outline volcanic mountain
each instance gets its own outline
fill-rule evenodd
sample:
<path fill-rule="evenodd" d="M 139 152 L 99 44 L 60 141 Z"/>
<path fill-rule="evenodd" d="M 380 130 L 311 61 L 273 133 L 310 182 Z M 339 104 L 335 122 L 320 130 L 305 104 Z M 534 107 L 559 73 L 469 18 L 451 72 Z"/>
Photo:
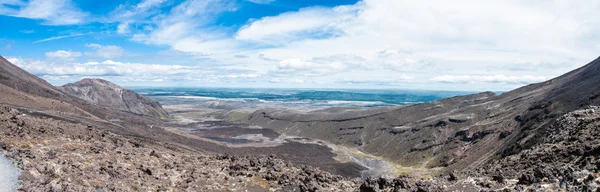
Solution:
<path fill-rule="evenodd" d="M 145 115 L 162 118 L 168 118 L 169 116 L 159 103 L 145 96 L 139 94 L 129 89 L 125 89 L 111 82 L 101 79 L 88 79 L 86 78 L 74 83 L 70 83 L 56 88 L 58 88 L 68 94 L 94 104 L 106 107 L 113 108 L 134 113 L 140 115 Z"/>

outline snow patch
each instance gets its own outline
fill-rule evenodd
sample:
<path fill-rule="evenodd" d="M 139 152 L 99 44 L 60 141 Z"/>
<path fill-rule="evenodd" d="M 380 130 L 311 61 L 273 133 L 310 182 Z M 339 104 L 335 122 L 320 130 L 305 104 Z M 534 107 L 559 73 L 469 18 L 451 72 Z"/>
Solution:
<path fill-rule="evenodd" d="M 19 169 L 12 164 L 12 161 L 4 157 L 3 155 L 0 155 L 0 187 L 0 192 L 10 192 L 17 191 L 17 188 L 19 184 L 18 176 L 19 176 L 20 169 Z M 0 152 L 0 154 L 3 154 L 3 152 Z"/>

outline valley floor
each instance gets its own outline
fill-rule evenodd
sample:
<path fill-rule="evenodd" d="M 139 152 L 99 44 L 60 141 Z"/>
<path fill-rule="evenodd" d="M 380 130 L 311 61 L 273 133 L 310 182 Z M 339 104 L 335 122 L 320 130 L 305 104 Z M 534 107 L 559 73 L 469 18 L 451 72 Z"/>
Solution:
<path fill-rule="evenodd" d="M 586 157 L 591 160 L 586 162 L 590 167 L 572 169 L 577 176 L 573 177 L 574 181 L 569 181 L 564 179 L 552 181 L 553 175 L 541 175 L 531 171 L 528 167 L 517 168 L 521 166 L 534 166 L 527 164 L 539 161 L 541 157 L 528 157 L 536 153 L 530 153 L 526 150 L 522 154 L 491 165 L 476 172 L 460 173 L 439 176 L 443 168 L 406 167 L 387 161 L 383 158 L 371 155 L 356 149 L 333 144 L 315 139 L 281 135 L 271 130 L 255 126 L 231 123 L 223 118 L 234 119 L 238 116 L 243 117 L 246 111 L 224 110 L 197 107 L 167 106 L 171 113 L 185 125 L 194 125 L 195 127 L 180 128 L 171 130 L 195 137 L 206 139 L 234 148 L 241 146 L 255 148 L 267 148 L 275 149 L 287 142 L 295 142 L 327 147 L 320 150 L 331 152 L 333 156 L 327 155 L 327 158 L 332 158 L 337 163 L 355 163 L 365 168 L 359 172 L 363 181 L 363 187 L 371 182 L 375 183 L 375 188 L 386 189 L 387 180 L 379 181 L 370 179 L 380 177 L 393 178 L 404 175 L 432 181 L 443 187 L 443 191 L 477 191 L 484 190 L 517 191 L 526 190 L 543 191 L 553 189 L 569 189 L 573 190 L 594 189 L 600 184 L 600 175 L 594 175 L 600 167 L 593 168 L 594 162 L 600 162 L 600 158 L 593 155 L 597 153 L 595 141 L 591 139 L 592 143 L 585 144 L 593 157 Z M 581 126 L 592 123 L 591 128 L 598 122 L 600 114 L 596 106 L 591 108 L 573 112 L 566 115 L 561 119 L 557 119 L 556 129 L 563 130 L 577 129 L 577 125 Z M 267 151 L 275 154 L 284 159 L 293 161 L 294 158 L 285 154 L 303 147 L 287 148 Z M 558 149 L 567 144 L 563 142 L 570 134 L 559 134 L 552 136 L 556 141 L 548 145 Z M 550 167 L 545 169 L 563 169 L 557 167 L 572 166 L 576 163 L 575 160 L 559 165 L 546 164 Z M 266 139 L 249 140 L 243 135 L 258 135 Z M 514 161 L 518 156 L 530 158 L 518 163 Z M 574 178 L 583 178 L 585 177 L 593 178 L 588 182 L 580 181 Z M 325 167 L 320 168 L 340 175 L 339 170 L 332 170 Z M 532 150 L 548 150 L 545 144 Z M 301 164 L 308 164 L 318 167 L 321 165 L 303 162 L 295 162 Z M 197 122 L 208 122 L 212 122 L 208 126 Z M 591 135 L 597 134 L 597 130 L 591 129 Z M 234 129 L 223 125 L 231 125 L 236 124 Z M 576 138 L 584 138 L 589 137 L 582 135 Z M 271 142 L 280 139 L 284 142 Z M 493 172 L 492 169 L 504 171 Z M 348 177 L 353 175 L 344 175 Z"/>
<path fill-rule="evenodd" d="M 346 152 L 332 150 L 332 145 L 324 142 L 307 138 L 303 138 L 283 135 L 272 130 L 249 126 L 245 124 L 236 123 L 221 119 L 217 119 L 207 116 L 207 111 L 215 112 L 213 109 L 199 108 L 187 108 L 177 107 L 175 111 L 173 106 L 164 107 L 174 116 L 174 121 L 166 125 L 165 129 L 173 133 L 187 137 L 223 146 L 228 148 L 228 153 L 235 155 L 275 155 L 284 160 L 289 161 L 295 164 L 310 165 L 335 174 L 341 175 L 347 178 L 360 178 L 362 173 L 368 169 L 362 165 L 346 157 L 346 161 L 338 161 L 337 155 L 348 156 Z"/>
<path fill-rule="evenodd" d="M 172 142 L 167 139 L 151 139 L 125 133 L 115 133 L 96 123 L 65 117 L 58 117 L 38 111 L 26 110 L 3 106 L 0 110 L 0 141 L 7 157 L 21 170 L 19 189 L 25 191 L 236 191 L 482 191 L 521 191 L 529 189 L 536 191 L 564 189 L 578 190 L 596 186 L 600 183 L 600 177 L 594 176 L 599 161 L 594 157 L 586 158 L 584 170 L 578 169 L 566 186 L 547 178 L 540 178 L 525 165 L 512 158 L 496 166 L 508 177 L 497 177 L 494 172 L 458 173 L 436 177 L 424 177 L 430 170 L 403 167 L 387 163 L 380 158 L 351 149 L 316 140 L 281 135 L 273 131 L 224 121 L 216 118 L 206 122 L 205 116 L 196 116 L 198 112 L 184 113 L 172 112 L 176 118 L 185 119 L 185 122 L 170 122 L 163 127 L 155 127 L 156 131 L 149 134 L 171 134 L 190 139 L 180 142 Z M 566 122 L 556 126 L 567 126 L 582 121 L 591 123 L 583 134 L 594 135 L 598 133 L 595 127 L 600 112 L 592 110 L 575 112 L 564 118 Z M 515 171 L 509 167 L 525 166 L 521 178 L 507 176 Z M 525 153 L 520 157 L 529 157 L 533 154 L 547 159 L 543 152 Z M 378 178 L 374 177 L 360 178 L 361 173 L 371 176 L 387 175 L 391 177 Z M 596 154 L 594 142 L 588 147 L 591 154 Z M 551 137 L 559 140 L 553 146 L 564 145 L 561 137 Z M 228 154 L 216 153 L 215 148 Z M 523 159 L 524 163 L 538 160 Z M 412 175 L 395 177 L 400 173 Z M 545 148 L 533 148 L 544 152 Z M 573 146 L 568 149 L 578 150 Z M 187 117 L 183 114 L 194 114 Z M 159 130 L 170 130 L 165 133 Z M 171 136 L 162 138 L 178 138 Z M 565 165 L 571 165 L 568 160 Z"/>

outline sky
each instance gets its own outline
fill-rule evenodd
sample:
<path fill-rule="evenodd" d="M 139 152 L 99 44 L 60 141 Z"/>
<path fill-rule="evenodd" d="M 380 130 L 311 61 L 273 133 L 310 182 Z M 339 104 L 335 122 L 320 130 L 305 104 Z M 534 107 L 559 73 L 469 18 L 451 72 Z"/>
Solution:
<path fill-rule="evenodd" d="M 469 0 L 436 0 L 414 1 L 388 0 L 110 0 L 97 1 L 76 0 L 0 0 L 0 54 L 11 62 L 55 85 L 60 85 L 86 78 L 103 78 L 124 86 L 181 87 L 305 88 L 410 89 L 479 91 L 505 91 L 529 84 L 547 80 L 584 65 L 600 56 L 600 0 L 493 0 L 489 1 Z"/>

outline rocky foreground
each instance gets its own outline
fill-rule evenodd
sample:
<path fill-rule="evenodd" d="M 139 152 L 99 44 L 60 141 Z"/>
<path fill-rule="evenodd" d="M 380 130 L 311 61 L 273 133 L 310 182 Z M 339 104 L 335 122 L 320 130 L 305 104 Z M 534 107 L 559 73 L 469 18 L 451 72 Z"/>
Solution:
<path fill-rule="evenodd" d="M 10 158 L 23 170 L 20 177 L 22 184 L 19 189 L 25 191 L 283 191 L 295 190 L 300 191 L 351 191 L 356 189 L 357 181 L 350 181 L 308 166 L 296 167 L 273 157 L 237 157 L 225 155 L 206 154 L 177 146 L 118 135 L 86 125 L 49 118 L 31 116 L 3 106 L 0 110 L 0 143 L 6 154 Z"/>
<path fill-rule="evenodd" d="M 600 107 L 591 106 L 586 109 L 573 111 L 558 118 L 549 126 L 538 131 L 521 145 L 528 146 L 528 148 L 514 154 L 507 155 L 495 161 L 487 162 L 487 168 L 481 168 L 476 171 L 470 171 L 463 173 L 453 172 L 446 176 L 442 176 L 429 181 L 433 183 L 427 188 L 417 188 L 424 185 L 428 181 L 420 180 L 412 183 L 397 179 L 392 180 L 386 179 L 369 179 L 363 183 L 360 189 L 364 191 L 401 191 L 407 188 L 411 191 L 600 191 L 600 139 Z M 468 185 L 474 185 L 471 187 L 462 187 Z"/>
<path fill-rule="evenodd" d="M 491 163 L 489 169 L 466 173 L 453 173 L 431 179 L 421 179 L 405 176 L 392 179 L 380 178 L 370 178 L 365 181 L 354 180 L 331 174 L 309 166 L 296 166 L 274 157 L 261 156 L 257 157 L 210 154 L 191 150 L 181 146 L 114 134 L 96 127 L 49 117 L 36 116 L 7 107 L 0 107 L 0 146 L 22 171 L 21 177 L 22 183 L 19 189 L 25 191 L 483 191 L 515 191 L 532 190 L 536 191 L 555 190 L 579 191 L 598 190 L 600 185 L 600 143 L 596 140 L 600 135 L 600 111 L 597 107 L 571 112 L 557 119 L 555 123 L 543 132 L 544 136 L 532 140 L 531 148 Z"/>
<path fill-rule="evenodd" d="M 0 146 L 8 157 L 22 170 L 20 177 L 21 183 L 18 190 L 27 191 L 360 191 L 379 191 L 380 187 L 398 190 L 419 191 L 443 191 L 442 186 L 436 186 L 434 182 L 409 177 L 405 177 L 392 180 L 380 179 L 376 181 L 368 180 L 361 185 L 360 179 L 349 179 L 308 166 L 296 166 L 272 156 L 236 156 L 217 154 L 211 154 L 190 150 L 184 147 L 172 144 L 155 142 L 139 138 L 119 135 L 99 128 L 57 118 L 37 116 L 8 107 L 0 107 Z"/>
<path fill-rule="evenodd" d="M 579 110 L 563 115 L 550 125 L 543 129 L 539 130 L 527 140 L 523 141 L 525 146 L 532 146 L 516 154 L 507 156 L 495 162 L 489 164 L 489 168 L 479 170 L 479 172 L 485 175 L 489 175 L 497 182 L 502 183 L 507 182 L 507 178 L 517 178 L 518 184 L 527 185 L 543 185 L 549 188 L 560 189 L 566 189 L 570 191 L 600 191 L 600 107 L 590 107 L 587 109 Z"/>

